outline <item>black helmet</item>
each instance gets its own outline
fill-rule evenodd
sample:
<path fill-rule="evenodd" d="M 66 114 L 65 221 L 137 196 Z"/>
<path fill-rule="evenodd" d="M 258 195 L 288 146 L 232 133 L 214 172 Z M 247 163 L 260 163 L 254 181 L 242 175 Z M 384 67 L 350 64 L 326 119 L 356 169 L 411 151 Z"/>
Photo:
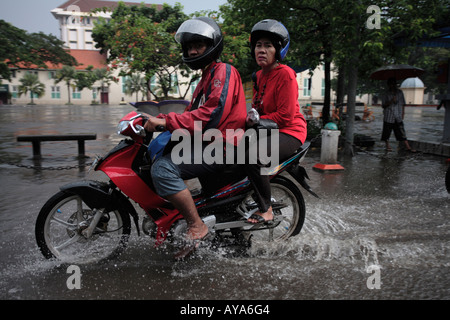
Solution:
<path fill-rule="evenodd" d="M 264 36 L 270 39 L 277 50 L 276 59 L 280 61 L 284 59 L 286 55 L 289 48 L 290 40 L 289 33 L 285 26 L 281 22 L 274 20 L 270 19 L 266 19 L 259 22 L 254 25 L 251 31 L 251 35 L 250 39 L 251 45 L 251 53 L 253 58 L 255 58 L 254 50 L 255 50 L 256 43 L 260 38 Z"/>
<path fill-rule="evenodd" d="M 212 62 L 218 59 L 223 49 L 223 36 L 220 28 L 213 19 L 206 17 L 198 17 L 186 21 L 179 27 L 175 36 L 175 40 L 182 45 L 183 55 L 183 60 L 191 69 L 195 70 L 203 68 Z M 206 41 L 207 47 L 203 55 L 190 58 L 188 55 L 187 44 L 194 41 L 198 41 L 201 40 Z"/>

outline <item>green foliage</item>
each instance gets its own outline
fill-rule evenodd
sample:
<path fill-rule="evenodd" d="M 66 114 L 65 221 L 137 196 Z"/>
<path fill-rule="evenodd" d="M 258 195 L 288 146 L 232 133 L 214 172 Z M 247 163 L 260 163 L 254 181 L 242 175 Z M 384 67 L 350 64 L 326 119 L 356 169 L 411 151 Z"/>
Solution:
<path fill-rule="evenodd" d="M 93 66 L 90 65 L 85 71 L 80 71 L 76 72 L 74 81 L 75 79 L 76 86 L 80 91 L 86 88 L 92 89 L 93 84 L 98 80 L 94 71 Z"/>
<path fill-rule="evenodd" d="M 125 92 L 127 95 L 131 95 L 136 94 L 136 101 L 138 101 L 138 94 L 142 91 L 144 95 L 147 91 L 147 87 L 145 79 L 139 74 L 132 74 L 131 76 L 127 77 L 127 78 L 124 85 L 125 85 Z"/>
<path fill-rule="evenodd" d="M 68 95 L 68 104 L 71 104 L 70 93 L 70 88 L 72 84 L 72 82 L 76 80 L 77 78 L 77 73 L 76 69 L 72 66 L 70 66 L 65 65 L 62 69 L 58 70 L 56 74 L 55 83 L 56 84 L 62 81 L 66 83 Z"/>
<path fill-rule="evenodd" d="M 407 46 L 399 47 L 395 41 L 401 34 L 406 44 L 414 44 L 423 37 L 433 36 L 436 23 L 445 23 L 448 27 L 449 7 L 449 0 L 381 0 L 374 3 L 372 0 L 332 0 L 228 0 L 228 3 L 220 8 L 220 13 L 223 20 L 223 29 L 228 31 L 227 36 L 238 36 L 244 32 L 247 38 L 253 25 L 260 20 L 269 18 L 281 21 L 289 31 L 291 40 L 289 52 L 284 62 L 292 66 L 313 70 L 322 63 L 325 67 L 325 94 L 323 114 L 327 116 L 329 109 L 328 93 L 331 89 L 328 64 L 332 61 L 338 73 L 342 75 L 347 85 L 337 92 L 337 101 L 341 102 L 346 94 L 348 105 L 348 115 L 346 125 L 346 144 L 352 146 L 355 102 L 357 93 L 375 92 L 381 84 L 369 79 L 372 71 L 385 64 L 402 63 L 411 51 Z M 251 75 L 251 62 L 248 62 L 249 56 L 240 56 L 246 52 L 239 52 L 236 56 L 237 67 L 244 79 Z M 367 8 L 375 4 L 378 9 L 374 17 L 379 22 L 375 28 L 368 27 L 368 23 L 374 12 Z M 322 118 L 326 124 L 326 117 Z"/>
<path fill-rule="evenodd" d="M 10 24 L 0 19 L 0 79 L 2 78 L 10 80 L 11 73 L 8 67 L 29 67 L 34 65 L 40 68 L 47 68 L 46 62 L 56 64 L 77 65 L 76 60 L 63 48 L 64 42 L 52 35 L 47 35 L 43 33 L 29 33 Z"/>
<path fill-rule="evenodd" d="M 144 73 L 148 90 L 156 96 L 149 84 L 150 77 L 155 76 L 160 85 L 162 98 L 167 98 L 173 87 L 179 84 L 172 81 L 172 75 L 178 72 L 190 73 L 187 66 L 183 65 L 180 46 L 174 41 L 174 35 L 181 23 L 188 18 L 182 11 L 182 6 L 178 4 L 172 7 L 164 3 L 162 10 L 157 10 L 155 6 L 147 7 L 142 4 L 138 6 L 128 6 L 120 1 L 109 21 L 101 20 L 95 27 L 93 31 L 93 37 L 101 51 L 109 53 L 108 61 L 113 69 L 120 69 L 120 75 L 131 75 L 135 73 Z"/>
<path fill-rule="evenodd" d="M 243 77 L 248 78 L 255 66 L 250 59 L 249 45 L 248 40 L 252 26 L 261 19 L 269 18 L 281 21 L 290 32 L 291 44 L 287 58 L 285 62 L 290 65 L 313 69 L 327 61 L 332 61 L 339 68 L 346 68 L 350 57 L 358 50 L 358 77 L 360 84 L 359 93 L 372 92 L 377 90 L 378 84 L 369 79 L 370 72 L 385 64 L 407 62 L 412 47 L 398 47 L 395 43 L 395 35 L 404 34 L 408 44 L 414 44 L 420 37 L 433 35 L 433 28 L 437 22 L 445 23 L 450 13 L 448 0 L 401 0 L 397 1 L 383 0 L 375 2 L 368 0 L 353 1 L 347 0 L 338 0 L 334 1 L 324 0 L 229 0 L 226 5 L 221 6 L 218 16 L 223 20 L 222 29 L 226 31 L 226 35 L 234 40 L 227 43 L 231 46 L 230 52 L 234 52 L 233 61 Z M 367 12 L 367 8 L 374 4 L 380 8 L 380 28 L 368 29 L 367 22 L 373 13 Z"/>

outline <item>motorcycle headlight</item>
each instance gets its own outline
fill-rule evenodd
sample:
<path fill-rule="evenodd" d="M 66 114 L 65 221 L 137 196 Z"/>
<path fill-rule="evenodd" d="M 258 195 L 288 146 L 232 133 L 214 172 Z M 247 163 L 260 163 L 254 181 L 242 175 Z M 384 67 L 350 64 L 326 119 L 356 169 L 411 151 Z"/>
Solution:
<path fill-rule="evenodd" d="M 117 127 L 117 133 L 120 134 L 127 129 L 129 125 L 129 121 L 120 121 Z"/>

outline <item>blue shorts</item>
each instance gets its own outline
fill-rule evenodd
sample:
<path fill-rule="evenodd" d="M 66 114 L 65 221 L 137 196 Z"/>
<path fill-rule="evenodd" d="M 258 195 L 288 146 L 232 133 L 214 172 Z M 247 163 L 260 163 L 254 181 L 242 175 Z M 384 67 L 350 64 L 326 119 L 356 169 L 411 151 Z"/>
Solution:
<path fill-rule="evenodd" d="M 203 162 L 199 164 L 195 164 L 193 160 L 189 165 L 183 163 L 176 165 L 171 159 L 171 154 L 169 153 L 156 160 L 151 169 L 152 180 L 157 194 L 162 197 L 166 197 L 177 193 L 187 188 L 187 187 L 183 180 L 187 180 L 199 177 L 203 175 L 215 173 L 223 169 L 225 165 L 224 163 L 220 164 L 216 163 L 211 164 L 207 164 Z"/>

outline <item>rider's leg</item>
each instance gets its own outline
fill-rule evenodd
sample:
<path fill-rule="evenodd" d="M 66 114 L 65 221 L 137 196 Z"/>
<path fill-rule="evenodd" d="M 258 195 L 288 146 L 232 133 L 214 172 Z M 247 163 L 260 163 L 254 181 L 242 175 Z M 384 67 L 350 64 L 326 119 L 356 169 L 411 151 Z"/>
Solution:
<path fill-rule="evenodd" d="M 188 229 L 187 238 L 190 240 L 200 239 L 204 237 L 208 232 L 208 228 L 200 217 L 198 213 L 194 202 L 191 194 L 187 187 L 183 190 L 178 192 L 178 193 L 166 196 L 167 200 L 169 200 L 179 211 L 183 216 L 187 223 Z"/>
<path fill-rule="evenodd" d="M 208 231 L 207 227 L 203 222 L 198 213 L 193 199 L 189 190 L 181 177 L 181 173 L 177 165 L 174 164 L 169 157 L 160 157 L 152 166 L 151 172 L 154 185 L 157 193 L 162 197 L 170 201 L 174 206 L 183 216 L 186 220 L 188 227 L 187 238 L 191 240 L 199 239 L 206 235 Z"/>
<path fill-rule="evenodd" d="M 246 159 L 245 169 L 254 188 L 257 203 L 260 210 L 254 214 L 262 216 L 265 221 L 273 220 L 273 216 L 271 204 L 271 197 L 270 176 L 262 174 L 261 169 L 265 167 L 260 162 L 259 160 L 257 164 L 250 164 L 249 160 L 251 155 L 247 154 Z M 267 154 L 270 159 L 271 152 L 279 152 L 279 160 L 282 161 L 286 159 L 290 156 L 302 145 L 301 141 L 290 135 L 282 133 L 279 133 L 279 143 L 276 145 L 278 149 L 272 149 L 271 144 L 271 138 L 267 137 Z M 257 219 L 248 219 L 249 222 L 256 223 Z M 246 153 L 251 152 L 249 147 Z M 271 164 L 272 166 L 278 164 Z M 258 141 L 258 146 L 260 145 Z"/>
<path fill-rule="evenodd" d="M 151 172 L 154 185 L 157 192 L 160 196 L 165 198 L 170 201 L 186 220 L 188 227 L 187 237 L 191 240 L 201 239 L 208 233 L 208 229 L 200 217 L 191 194 L 184 181 L 198 177 L 207 174 L 213 174 L 224 167 L 224 163 L 212 164 L 207 164 L 202 161 L 194 161 L 195 152 L 191 152 L 191 163 L 183 163 L 176 165 L 172 160 L 170 153 L 158 159 L 152 166 Z"/>

